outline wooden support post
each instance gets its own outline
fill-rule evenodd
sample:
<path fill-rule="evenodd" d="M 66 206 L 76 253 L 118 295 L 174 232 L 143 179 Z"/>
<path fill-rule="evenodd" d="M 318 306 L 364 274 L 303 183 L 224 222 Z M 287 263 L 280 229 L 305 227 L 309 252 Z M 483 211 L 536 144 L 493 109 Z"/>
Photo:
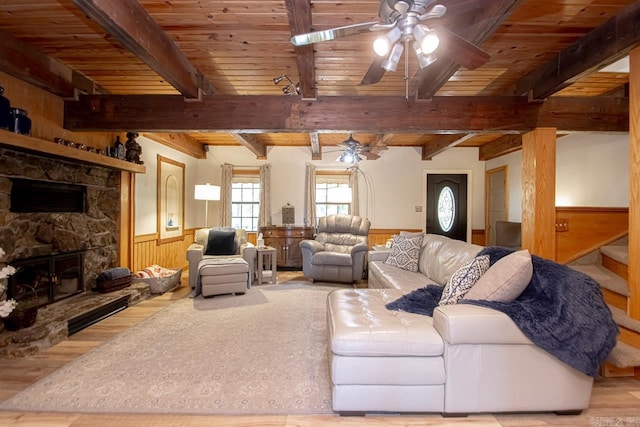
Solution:
<path fill-rule="evenodd" d="M 134 212 L 134 204 L 135 174 L 123 170 L 120 175 L 120 206 L 119 237 L 119 266 L 133 268 L 134 242 L 135 231 L 134 228 L 135 221 Z"/>
<path fill-rule="evenodd" d="M 628 274 L 629 298 L 628 315 L 634 319 L 640 320 L 640 264 L 634 262 L 640 255 L 640 48 L 635 48 L 630 55 L 630 72 L 629 76 L 630 106 L 629 118 L 630 122 L 629 145 L 630 157 L 629 174 L 629 257 Z"/>
<path fill-rule="evenodd" d="M 555 260 L 556 251 L 555 230 L 555 191 L 556 169 L 556 128 L 539 128 L 522 136 L 523 159 L 522 184 L 523 188 L 522 207 L 522 247 L 531 253 L 550 260 Z"/>

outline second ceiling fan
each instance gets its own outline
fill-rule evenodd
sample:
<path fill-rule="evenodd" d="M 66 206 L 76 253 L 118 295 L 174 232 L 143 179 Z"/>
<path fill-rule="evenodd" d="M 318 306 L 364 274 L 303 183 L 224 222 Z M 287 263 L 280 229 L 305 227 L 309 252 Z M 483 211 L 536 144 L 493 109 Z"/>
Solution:
<path fill-rule="evenodd" d="M 481 6 L 484 0 L 381 0 L 379 11 L 380 21 L 367 22 L 307 33 L 293 36 L 290 41 L 295 47 L 327 41 L 342 37 L 374 31 L 387 31 L 375 40 L 373 47 L 376 57 L 360 83 L 364 85 L 374 84 L 380 81 L 386 71 L 395 72 L 404 52 L 405 56 L 405 74 L 407 70 L 408 64 L 407 50 L 413 50 L 421 69 L 433 63 L 441 56 L 471 70 L 483 65 L 490 59 L 490 55 L 477 46 L 454 33 L 439 22 L 452 8 L 458 13 Z"/>

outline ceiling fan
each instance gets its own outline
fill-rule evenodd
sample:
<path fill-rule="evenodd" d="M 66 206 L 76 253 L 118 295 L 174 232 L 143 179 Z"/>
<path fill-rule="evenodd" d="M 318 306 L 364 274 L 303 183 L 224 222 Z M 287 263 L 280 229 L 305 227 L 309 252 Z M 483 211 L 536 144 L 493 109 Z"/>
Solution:
<path fill-rule="evenodd" d="M 364 145 L 360 142 L 354 139 L 352 134 L 349 134 L 349 138 L 337 145 L 344 148 L 340 157 L 336 160 L 343 163 L 356 163 L 362 160 L 362 156 L 363 156 L 370 160 L 375 160 L 381 156 L 371 152 L 371 147 L 368 145 Z"/>
<path fill-rule="evenodd" d="M 375 40 L 373 47 L 376 57 L 361 81 L 362 85 L 374 84 L 380 81 L 386 71 L 395 72 L 405 50 L 413 49 L 421 69 L 433 63 L 440 57 L 447 58 L 467 69 L 471 70 L 483 65 L 490 59 L 490 54 L 446 28 L 440 20 L 452 8 L 457 14 L 473 7 L 480 7 L 485 0 L 381 0 L 379 10 L 380 22 L 376 21 L 356 24 L 296 35 L 291 38 L 291 42 L 295 47 L 327 41 L 342 37 L 374 31 L 387 31 Z M 405 79 L 408 66 L 408 55 L 405 55 Z M 441 3 L 450 4 L 450 8 Z"/>

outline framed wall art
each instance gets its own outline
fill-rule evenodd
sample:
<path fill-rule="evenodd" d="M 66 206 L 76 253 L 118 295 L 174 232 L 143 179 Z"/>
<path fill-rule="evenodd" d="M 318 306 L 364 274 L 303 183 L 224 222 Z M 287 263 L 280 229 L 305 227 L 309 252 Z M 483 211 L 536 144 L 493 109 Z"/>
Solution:
<path fill-rule="evenodd" d="M 158 176 L 157 187 L 158 191 L 157 204 L 157 214 L 159 238 L 158 242 L 161 244 L 183 239 L 184 223 L 185 189 L 185 166 L 184 164 L 162 156 L 158 155 L 158 166 L 157 170 Z"/>

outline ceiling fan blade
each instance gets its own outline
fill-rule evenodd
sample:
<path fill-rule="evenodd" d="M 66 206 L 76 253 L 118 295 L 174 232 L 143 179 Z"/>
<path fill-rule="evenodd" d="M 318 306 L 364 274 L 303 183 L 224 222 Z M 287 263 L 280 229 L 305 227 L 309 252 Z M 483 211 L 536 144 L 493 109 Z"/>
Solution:
<path fill-rule="evenodd" d="M 440 45 L 436 54 L 446 57 L 469 70 L 475 69 L 485 64 L 490 58 L 489 54 L 475 45 L 442 26 L 435 27 L 440 41 Z"/>
<path fill-rule="evenodd" d="M 291 43 L 295 46 L 302 46 L 310 44 L 332 40 L 338 38 L 377 30 L 377 28 L 373 26 L 380 23 L 376 21 L 370 22 L 349 25 L 325 30 L 306 33 L 305 34 L 295 35 L 291 37 Z"/>
<path fill-rule="evenodd" d="M 381 157 L 377 154 L 373 153 L 369 151 L 361 151 L 359 154 L 365 157 L 369 160 L 375 160 Z"/>
<path fill-rule="evenodd" d="M 441 1 L 447 9 L 447 16 L 457 16 L 463 14 L 470 13 L 474 13 L 483 8 L 486 7 L 486 0 L 445 0 Z"/>
<path fill-rule="evenodd" d="M 383 76 L 385 72 L 385 68 L 382 68 L 382 64 L 385 58 L 376 56 L 367 71 L 362 80 L 360 84 L 363 85 L 369 85 L 374 84 L 379 82 Z"/>

